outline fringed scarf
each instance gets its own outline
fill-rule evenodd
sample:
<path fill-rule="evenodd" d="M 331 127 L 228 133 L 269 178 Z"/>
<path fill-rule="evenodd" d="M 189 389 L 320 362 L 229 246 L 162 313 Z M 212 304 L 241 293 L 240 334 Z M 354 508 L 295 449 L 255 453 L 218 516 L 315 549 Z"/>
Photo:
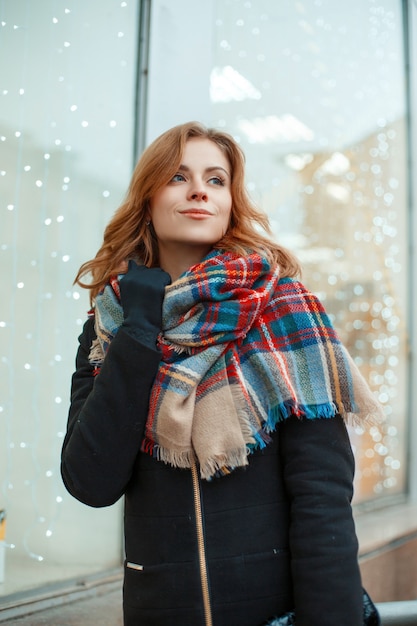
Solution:
<path fill-rule="evenodd" d="M 146 430 L 142 450 L 175 467 L 187 468 L 197 458 L 202 478 L 207 479 L 248 463 L 248 453 L 267 444 L 278 422 L 292 415 L 309 419 L 355 415 L 358 419 L 380 413 L 380 408 L 363 378 L 338 337 L 320 301 L 297 280 L 279 277 L 280 271 L 257 254 L 245 256 L 214 251 L 199 264 L 193 267 L 167 288 L 163 305 L 163 327 L 158 342 L 162 358 L 151 392 Z M 96 329 L 102 358 L 123 320 L 117 280 L 110 282 L 96 298 Z M 91 360 L 97 363 L 97 346 L 92 349 Z"/>

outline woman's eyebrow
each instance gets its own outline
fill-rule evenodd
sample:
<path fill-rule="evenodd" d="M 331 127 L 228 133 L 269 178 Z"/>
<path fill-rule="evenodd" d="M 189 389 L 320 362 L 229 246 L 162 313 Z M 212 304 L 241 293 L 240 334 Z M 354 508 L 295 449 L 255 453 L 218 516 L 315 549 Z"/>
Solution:
<path fill-rule="evenodd" d="M 205 172 L 208 173 L 215 171 L 221 171 L 230 178 L 230 174 L 229 173 L 226 169 L 221 166 L 210 166 L 204 169 Z M 178 169 L 181 171 L 190 172 L 191 168 L 184 164 L 181 164 Z"/>

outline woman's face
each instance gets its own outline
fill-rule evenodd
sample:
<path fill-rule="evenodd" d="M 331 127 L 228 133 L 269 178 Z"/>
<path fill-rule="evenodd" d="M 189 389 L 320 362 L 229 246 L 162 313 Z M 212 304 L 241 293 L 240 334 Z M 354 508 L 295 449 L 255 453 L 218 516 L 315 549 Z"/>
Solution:
<path fill-rule="evenodd" d="M 218 146 L 211 140 L 204 138 L 193 138 L 187 141 L 178 170 L 167 185 L 157 191 L 150 204 L 150 217 L 158 242 L 160 255 L 190 253 L 189 247 L 193 248 L 193 254 L 203 258 L 226 233 L 230 218 L 232 204 L 231 187 L 231 169 L 227 158 Z"/>

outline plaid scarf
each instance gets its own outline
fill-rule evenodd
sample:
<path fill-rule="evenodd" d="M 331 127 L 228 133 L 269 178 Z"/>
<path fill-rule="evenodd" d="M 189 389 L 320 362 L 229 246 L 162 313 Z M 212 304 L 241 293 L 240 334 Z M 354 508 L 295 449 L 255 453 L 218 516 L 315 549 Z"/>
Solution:
<path fill-rule="evenodd" d="M 189 467 L 196 457 L 202 478 L 207 479 L 248 463 L 248 453 L 268 443 L 277 423 L 291 415 L 311 419 L 354 414 L 360 417 L 379 413 L 380 409 L 365 381 L 339 339 L 320 301 L 299 282 L 289 278 L 279 279 L 279 271 L 256 253 L 245 257 L 213 250 L 200 264 L 194 266 L 166 289 L 163 307 L 163 326 L 159 341 L 162 358 L 151 392 L 148 417 L 142 450 L 175 467 Z M 99 341 L 99 353 L 103 354 L 123 321 L 117 280 L 110 282 L 96 298 L 96 329 Z M 96 345 L 89 356 L 94 363 L 98 362 Z"/>

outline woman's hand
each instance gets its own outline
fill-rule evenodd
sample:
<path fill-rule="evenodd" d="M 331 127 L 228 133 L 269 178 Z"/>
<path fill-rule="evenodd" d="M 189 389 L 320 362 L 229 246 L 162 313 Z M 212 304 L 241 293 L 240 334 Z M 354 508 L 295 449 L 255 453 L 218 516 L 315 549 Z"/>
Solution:
<path fill-rule="evenodd" d="M 145 345 L 154 349 L 157 337 L 161 329 L 162 321 L 162 307 L 166 286 L 170 284 L 171 278 L 165 271 L 159 268 L 149 268 L 143 265 L 139 265 L 130 259 L 127 273 L 120 280 L 120 291 L 124 317 L 123 327 L 126 332 Z"/>

